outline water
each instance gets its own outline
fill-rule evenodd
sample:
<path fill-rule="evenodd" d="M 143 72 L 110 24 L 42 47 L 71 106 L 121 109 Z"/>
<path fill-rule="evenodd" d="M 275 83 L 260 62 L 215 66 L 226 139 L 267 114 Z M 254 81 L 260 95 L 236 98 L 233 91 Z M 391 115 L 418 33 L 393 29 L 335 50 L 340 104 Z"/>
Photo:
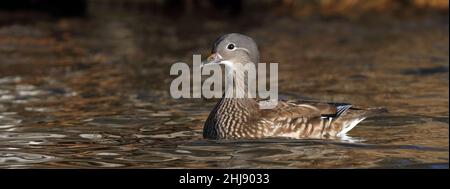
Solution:
<path fill-rule="evenodd" d="M 39 19 L 14 13 L 1 13 L 16 21 L 0 20 L 0 168 L 300 168 L 448 168 L 449 154 L 449 113 L 449 72 L 448 16 L 427 16 L 401 19 L 379 18 L 351 21 L 343 19 L 297 19 L 286 17 L 247 15 L 235 20 L 224 18 L 212 20 L 187 16 L 174 19 L 159 15 L 98 11 L 88 18 Z M 227 32 L 242 32 L 254 37 L 260 46 L 262 62 L 279 62 L 281 96 L 289 98 L 311 97 L 316 99 L 341 102 L 349 102 L 363 106 L 385 106 L 391 113 L 366 120 L 348 134 L 348 138 L 332 140 L 305 140 L 273 139 L 237 141 L 206 141 L 201 137 L 203 123 L 216 100 L 194 99 L 173 100 L 169 94 L 169 85 L 173 78 L 169 76 L 170 64 L 180 61 L 192 63 L 192 53 L 207 55 L 215 37 Z"/>

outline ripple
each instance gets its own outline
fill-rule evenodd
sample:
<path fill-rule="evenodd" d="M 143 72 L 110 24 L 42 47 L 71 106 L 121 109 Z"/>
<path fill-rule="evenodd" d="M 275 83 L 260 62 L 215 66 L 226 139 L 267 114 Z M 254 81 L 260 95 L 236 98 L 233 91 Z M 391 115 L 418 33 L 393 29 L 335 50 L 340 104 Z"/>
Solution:
<path fill-rule="evenodd" d="M 38 163 L 47 162 L 56 159 L 55 157 L 46 155 L 29 153 L 17 152 L 0 151 L 0 163 L 7 164 L 5 165 L 18 164 L 25 164 Z"/>
<path fill-rule="evenodd" d="M 377 116 L 375 120 L 375 118 L 370 118 L 364 121 L 364 125 L 389 127 L 396 126 L 401 126 L 413 124 L 422 124 L 430 120 L 430 118 L 418 116 L 413 116 L 409 115 L 411 116 Z"/>
<path fill-rule="evenodd" d="M 0 129 L 9 129 L 17 126 L 21 124 L 22 122 L 22 120 L 18 118 L 19 117 L 15 114 L 8 114 L 8 112 L 4 112 L 0 114 Z"/>
<path fill-rule="evenodd" d="M 7 94 L 3 94 L 5 95 L 0 95 L 0 100 L 4 101 L 8 101 L 16 98 L 15 97 L 14 95 Z"/>
<path fill-rule="evenodd" d="M 9 93 L 11 92 L 7 90 L 0 89 L 0 95 L 10 94 Z"/>
<path fill-rule="evenodd" d="M 81 138 L 92 139 L 101 139 L 102 137 L 102 135 L 100 134 L 81 134 L 79 135 Z"/>
<path fill-rule="evenodd" d="M 448 148 L 433 147 L 414 145 L 387 145 L 369 144 L 365 144 L 345 143 L 333 143 L 333 144 L 346 147 L 357 148 L 377 149 L 404 149 L 411 150 L 428 151 L 432 151 L 443 152 L 448 151 Z"/>
<path fill-rule="evenodd" d="M 117 116 L 119 117 L 100 117 L 85 119 L 84 121 L 88 123 L 90 125 L 105 127 L 118 127 L 116 128 L 124 127 L 128 128 L 131 126 L 137 126 L 145 124 L 147 124 L 152 120 L 146 119 L 141 119 L 131 118 L 121 117 Z"/>
<path fill-rule="evenodd" d="M 155 154 L 151 154 L 137 155 L 130 157 L 121 158 L 117 158 L 117 160 L 120 160 L 134 162 L 149 162 L 154 163 L 167 162 L 179 159 L 171 155 L 164 155 L 161 153 L 157 153 Z"/>
<path fill-rule="evenodd" d="M 152 117 L 168 117 L 172 116 L 172 113 L 167 111 L 162 111 L 158 112 L 152 113 L 149 115 Z"/>
<path fill-rule="evenodd" d="M 94 167 L 107 168 L 114 168 L 123 167 L 127 165 L 119 163 L 113 162 L 115 163 L 95 160 L 90 160 L 84 161 L 74 160 L 72 161 L 61 161 L 57 163 L 61 164 L 65 164 L 67 166 L 74 166 L 78 168 L 81 167 L 90 168 Z"/>
<path fill-rule="evenodd" d="M 17 76 L 9 76 L 11 77 L 6 77 L 0 78 L 0 84 L 8 84 L 20 82 L 22 80 L 21 77 Z"/>
<path fill-rule="evenodd" d="M 15 125 L 1 124 L 0 124 L 0 129 L 7 129 L 17 126 Z"/>
<path fill-rule="evenodd" d="M 67 136 L 62 134 L 43 133 L 0 133 L 0 139 L 34 139 L 53 138 L 64 138 Z"/>
<path fill-rule="evenodd" d="M 191 131 L 179 131 L 181 132 L 177 132 L 166 134 L 160 134 L 152 135 L 148 135 L 148 137 L 153 138 L 160 138 L 164 139 L 162 138 L 168 139 L 180 137 L 190 137 L 198 135 L 195 132 Z"/>
<path fill-rule="evenodd" d="M 21 96 L 36 96 L 42 94 L 43 94 L 43 92 L 38 90 L 36 91 L 18 91 L 18 95 Z"/>
<path fill-rule="evenodd" d="M 54 109 L 46 107 L 25 107 L 26 112 L 27 111 L 38 112 L 51 112 L 55 111 Z"/>
<path fill-rule="evenodd" d="M 121 155 L 119 153 L 107 152 L 98 152 L 100 153 L 96 153 L 96 155 L 101 156 L 116 156 Z"/>

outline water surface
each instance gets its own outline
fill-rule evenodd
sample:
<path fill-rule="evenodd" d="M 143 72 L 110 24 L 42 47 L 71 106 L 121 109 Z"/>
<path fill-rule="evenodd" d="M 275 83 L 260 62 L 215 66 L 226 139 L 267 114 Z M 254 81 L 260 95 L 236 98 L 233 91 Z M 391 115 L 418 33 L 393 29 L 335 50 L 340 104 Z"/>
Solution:
<path fill-rule="evenodd" d="M 97 11 L 87 18 L 33 19 L 12 13 L 1 13 L 17 19 L 13 23 L 0 18 L 0 168 L 448 168 L 449 153 L 448 140 L 449 58 L 448 17 L 432 16 L 398 19 L 382 18 L 354 21 L 343 19 L 298 19 L 287 17 L 245 15 L 235 19 L 226 18 L 211 20 L 187 15 L 176 19 L 160 15 Z M 347 102 L 364 106 L 385 106 L 391 113 L 365 120 L 343 140 L 302 140 L 274 139 L 235 141 L 209 141 L 202 138 L 202 125 L 217 100 L 193 99 L 171 99 L 168 86 L 174 78 L 169 76 L 170 64 L 180 61 L 191 63 L 193 54 L 207 54 L 215 37 L 228 32 L 242 32 L 254 37 L 260 46 L 262 62 L 279 62 L 281 96 L 288 98 L 308 97 L 326 101 Z"/>

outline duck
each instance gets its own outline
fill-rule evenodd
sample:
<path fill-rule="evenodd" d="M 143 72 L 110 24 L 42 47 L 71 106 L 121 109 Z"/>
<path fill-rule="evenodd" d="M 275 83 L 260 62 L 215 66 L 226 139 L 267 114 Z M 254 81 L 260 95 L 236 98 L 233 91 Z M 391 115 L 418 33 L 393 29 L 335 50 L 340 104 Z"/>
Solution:
<path fill-rule="evenodd" d="M 206 120 L 203 127 L 203 137 L 207 139 L 219 140 L 236 139 L 288 138 L 299 139 L 334 139 L 344 136 L 358 124 L 365 119 L 388 111 L 384 107 L 367 108 L 359 108 L 351 104 L 347 103 L 326 102 L 310 100 L 277 100 L 276 106 L 272 108 L 260 108 L 262 99 L 244 96 L 243 98 L 231 97 L 226 97 L 227 88 L 224 93 L 212 110 Z M 224 65 L 232 71 L 235 64 L 254 64 L 259 62 L 259 51 L 256 42 L 250 37 L 243 34 L 235 33 L 231 33 L 218 37 L 213 44 L 210 56 L 204 61 L 202 61 L 202 67 L 210 65 Z M 236 77 L 236 88 L 246 88 L 248 83 L 245 79 Z"/>

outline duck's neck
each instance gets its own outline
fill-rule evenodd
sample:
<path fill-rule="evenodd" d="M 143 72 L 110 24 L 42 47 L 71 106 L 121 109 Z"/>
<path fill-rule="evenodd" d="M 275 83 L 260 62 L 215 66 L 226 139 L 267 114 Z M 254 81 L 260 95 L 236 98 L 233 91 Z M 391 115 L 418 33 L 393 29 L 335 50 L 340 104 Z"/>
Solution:
<path fill-rule="evenodd" d="M 222 98 L 220 103 L 219 101 L 219 106 L 224 104 L 224 108 L 232 108 L 236 110 L 241 109 L 246 109 L 252 111 L 258 109 L 259 105 L 255 99 L 253 94 L 249 91 L 249 78 L 247 75 L 248 73 L 241 70 L 236 71 L 232 70 L 234 68 L 227 68 L 226 72 L 227 74 L 226 79 L 225 92 Z M 251 70 L 254 71 L 256 70 Z"/>
<path fill-rule="evenodd" d="M 241 99 L 254 100 L 255 95 L 256 91 L 251 91 L 251 89 L 256 90 L 256 82 L 254 82 L 256 75 L 256 69 L 253 63 L 246 63 L 244 62 L 240 64 L 233 64 L 234 66 L 226 66 L 226 75 L 225 92 L 223 98 L 237 99 Z M 252 88 L 249 88 L 249 84 Z M 248 66 L 243 67 L 247 64 Z M 253 76 L 249 74 L 253 74 Z"/>
<path fill-rule="evenodd" d="M 248 86 L 246 79 L 240 76 L 232 77 L 227 76 L 227 83 L 225 88 L 225 92 L 222 97 L 213 110 L 210 114 L 205 124 L 203 135 L 209 138 L 218 138 L 220 137 L 224 138 L 228 137 L 229 131 L 237 131 L 241 129 L 255 118 L 258 117 L 259 111 L 259 105 L 255 99 L 250 96 L 245 95 L 239 98 L 236 95 L 236 93 L 246 94 L 245 91 L 247 90 Z M 234 85 L 229 79 L 234 80 Z"/>

